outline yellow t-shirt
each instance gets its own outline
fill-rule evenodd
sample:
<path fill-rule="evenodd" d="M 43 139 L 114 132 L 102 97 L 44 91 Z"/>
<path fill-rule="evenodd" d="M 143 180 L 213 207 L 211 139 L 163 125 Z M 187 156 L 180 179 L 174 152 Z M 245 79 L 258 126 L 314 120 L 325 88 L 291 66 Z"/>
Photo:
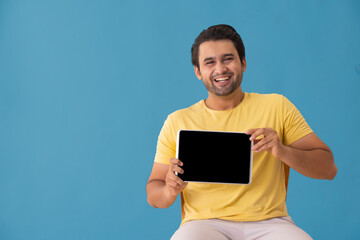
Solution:
<path fill-rule="evenodd" d="M 283 144 L 288 145 L 312 132 L 305 120 L 293 104 L 282 95 L 274 94 L 245 93 L 244 99 L 239 105 L 232 109 L 224 111 L 218 111 L 210 109 L 206 106 L 203 100 L 187 108 L 176 111 L 168 116 L 160 133 L 158 140 L 155 162 L 169 164 L 169 159 L 176 156 L 176 148 L 177 132 L 182 129 L 193 130 L 244 132 L 252 128 L 270 127 L 276 130 Z M 182 193 L 184 202 L 184 214 L 182 224 L 190 220 L 215 218 L 236 221 L 258 221 L 288 215 L 285 201 L 286 195 L 284 165 L 282 161 L 276 158 L 267 152 L 257 153 L 253 152 L 252 182 L 248 185 L 215 184 L 201 183 L 189 183 Z"/>

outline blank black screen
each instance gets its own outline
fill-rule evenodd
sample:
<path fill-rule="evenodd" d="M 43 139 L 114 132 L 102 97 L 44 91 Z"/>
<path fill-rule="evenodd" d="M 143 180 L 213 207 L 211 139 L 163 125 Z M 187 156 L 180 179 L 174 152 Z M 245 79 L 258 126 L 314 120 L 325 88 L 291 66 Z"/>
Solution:
<path fill-rule="evenodd" d="M 194 131 L 186 130 L 181 130 L 178 143 L 178 157 L 184 164 L 183 166 L 184 174 L 179 174 L 180 178 L 185 181 L 205 182 L 224 183 L 231 183 L 246 184 L 250 183 L 251 169 L 251 141 L 249 140 L 250 136 L 243 133 L 221 132 Z"/>

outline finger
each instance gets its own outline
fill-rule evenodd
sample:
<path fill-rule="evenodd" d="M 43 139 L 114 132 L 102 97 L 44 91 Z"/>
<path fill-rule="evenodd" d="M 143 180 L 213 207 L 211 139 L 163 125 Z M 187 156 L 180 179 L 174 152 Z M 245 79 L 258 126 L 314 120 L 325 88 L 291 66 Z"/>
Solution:
<path fill-rule="evenodd" d="M 271 147 L 272 142 L 268 142 L 270 143 L 267 143 L 262 146 L 255 151 L 257 152 L 268 151 L 272 149 L 272 145 Z"/>
<path fill-rule="evenodd" d="M 183 164 L 180 160 L 175 158 L 171 158 L 170 161 L 170 163 L 174 165 L 183 166 Z"/>
<path fill-rule="evenodd" d="M 259 139 L 258 140 L 254 140 L 254 143 L 253 148 L 258 148 L 258 147 L 263 145 L 273 140 L 272 138 L 268 137 L 264 138 L 266 137 Z"/>
<path fill-rule="evenodd" d="M 184 172 L 184 170 L 177 165 L 172 165 L 171 164 L 170 169 L 172 172 L 177 172 L 183 174 Z"/>
<path fill-rule="evenodd" d="M 184 172 L 182 168 L 180 167 L 178 167 L 183 165 L 183 164 L 180 160 L 173 158 L 171 158 L 170 161 L 169 171 L 182 173 Z"/>
<path fill-rule="evenodd" d="M 255 130 L 251 135 L 250 140 L 252 141 L 256 139 L 258 137 L 262 135 L 264 135 L 265 129 L 263 128 L 259 128 Z"/>
<path fill-rule="evenodd" d="M 177 176 L 175 175 L 171 175 L 170 177 L 169 175 L 168 182 L 169 184 L 174 187 L 177 187 L 177 185 L 182 186 L 184 185 L 184 181 Z"/>
<path fill-rule="evenodd" d="M 167 185 L 174 188 L 179 188 L 177 187 L 181 186 L 181 183 L 177 182 L 178 181 L 169 180 L 167 183 Z"/>
<path fill-rule="evenodd" d="M 270 145 L 273 140 L 274 139 L 268 138 L 264 138 L 261 140 L 256 144 L 252 147 L 252 151 L 253 150 L 257 152 L 265 150 L 271 147 L 270 146 Z"/>
<path fill-rule="evenodd" d="M 170 170 L 167 175 L 167 179 L 168 178 L 175 181 L 181 180 L 182 182 L 182 179 L 176 174 L 175 173 L 175 172 Z"/>
<path fill-rule="evenodd" d="M 250 135 L 258 129 L 256 128 L 254 129 L 249 129 L 246 131 L 244 132 L 248 135 Z"/>
<path fill-rule="evenodd" d="M 252 142 L 254 142 L 253 146 L 254 146 L 263 139 L 256 139 Z"/>

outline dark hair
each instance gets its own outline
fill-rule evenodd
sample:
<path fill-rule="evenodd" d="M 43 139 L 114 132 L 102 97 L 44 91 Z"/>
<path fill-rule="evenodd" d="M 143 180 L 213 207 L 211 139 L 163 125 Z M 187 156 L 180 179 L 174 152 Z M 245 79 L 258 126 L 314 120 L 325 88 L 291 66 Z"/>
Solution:
<path fill-rule="evenodd" d="M 216 25 L 212 26 L 205 30 L 203 30 L 195 40 L 195 41 L 191 48 L 191 57 L 192 63 L 193 65 L 198 67 L 199 69 L 199 48 L 200 44 L 207 41 L 211 41 L 228 39 L 232 41 L 235 47 L 236 48 L 241 61 L 242 62 L 245 57 L 245 48 L 242 40 L 240 36 L 233 27 L 223 24 L 219 24 L 221 25 Z"/>

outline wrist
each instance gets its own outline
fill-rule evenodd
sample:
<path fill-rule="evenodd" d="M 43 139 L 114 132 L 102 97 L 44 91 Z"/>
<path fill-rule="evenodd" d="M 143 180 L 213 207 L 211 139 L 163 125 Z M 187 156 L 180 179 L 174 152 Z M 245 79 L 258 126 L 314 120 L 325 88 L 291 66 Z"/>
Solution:
<path fill-rule="evenodd" d="M 288 147 L 284 145 L 281 143 L 279 146 L 277 153 L 275 156 L 277 158 L 281 160 L 283 160 L 287 154 Z"/>
<path fill-rule="evenodd" d="M 291 151 L 291 147 L 283 145 L 281 152 L 282 153 L 280 153 L 278 158 L 284 163 L 290 167 L 293 167 L 292 159 L 291 155 L 292 155 Z"/>

